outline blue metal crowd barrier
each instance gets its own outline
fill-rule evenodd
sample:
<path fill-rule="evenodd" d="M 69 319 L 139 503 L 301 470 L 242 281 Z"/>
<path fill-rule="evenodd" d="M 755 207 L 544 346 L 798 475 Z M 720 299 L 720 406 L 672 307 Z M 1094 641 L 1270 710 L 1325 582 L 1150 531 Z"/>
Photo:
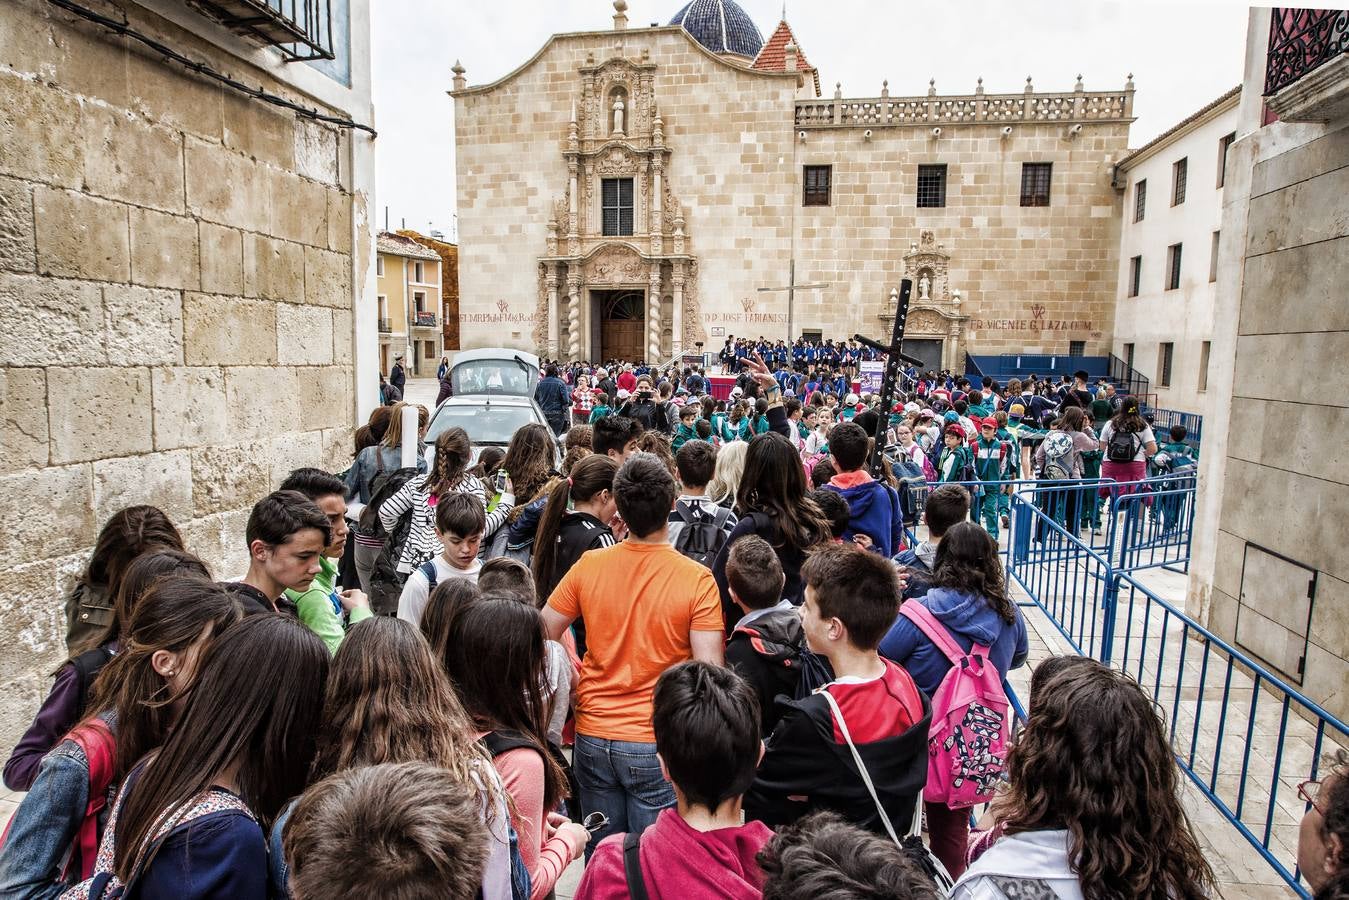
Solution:
<path fill-rule="evenodd" d="M 1221 815 L 1248 840 L 1263 860 L 1300 896 L 1310 896 L 1296 867 L 1297 824 L 1307 806 L 1295 794 L 1298 781 L 1317 779 L 1323 754 L 1337 747 L 1349 747 L 1349 727 L 1260 664 L 1213 633 L 1139 581 L 1140 571 L 1188 565 L 1195 486 L 1159 490 L 1155 482 L 1137 485 L 1143 491 L 1115 495 L 1104 547 L 1095 547 L 1067 529 L 1027 490 L 1013 495 L 1006 577 L 1045 615 L 1073 649 L 1132 675 L 1152 698 L 1166 722 L 1178 766 Z"/>
<path fill-rule="evenodd" d="M 1154 408 L 1152 412 L 1152 425 L 1155 433 L 1159 435 L 1166 433 L 1174 425 L 1183 425 L 1187 431 L 1185 442 L 1193 447 L 1198 447 L 1201 440 L 1203 424 L 1203 415 L 1162 408 Z"/>

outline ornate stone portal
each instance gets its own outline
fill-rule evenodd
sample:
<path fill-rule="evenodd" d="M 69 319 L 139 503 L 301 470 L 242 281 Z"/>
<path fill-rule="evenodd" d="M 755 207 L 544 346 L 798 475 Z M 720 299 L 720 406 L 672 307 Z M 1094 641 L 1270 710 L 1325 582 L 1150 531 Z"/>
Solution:
<path fill-rule="evenodd" d="M 599 291 L 632 290 L 644 292 L 642 353 L 648 361 L 662 360 L 701 339 L 696 259 L 688 253 L 683 211 L 666 178 L 672 148 L 665 142 L 664 123 L 654 99 L 654 64 L 615 57 L 597 65 L 591 59 L 578 70 L 581 92 L 573 110 L 562 150 L 569 176 L 551 210 L 544 255 L 539 258 L 540 290 L 535 341 L 546 357 L 600 361 L 616 349 L 602 347 Z"/>
<path fill-rule="evenodd" d="M 919 238 L 904 255 L 904 277 L 912 280 L 914 284 L 906 326 L 905 340 L 940 340 L 942 344 L 941 368 L 954 369 L 963 366 L 962 354 L 965 346 L 965 324 L 969 317 L 962 313 L 958 295 L 951 291 L 948 280 L 950 255 L 930 230 L 922 230 Z M 884 310 L 877 316 L 890 327 L 895 315 L 894 304 L 887 299 Z"/>

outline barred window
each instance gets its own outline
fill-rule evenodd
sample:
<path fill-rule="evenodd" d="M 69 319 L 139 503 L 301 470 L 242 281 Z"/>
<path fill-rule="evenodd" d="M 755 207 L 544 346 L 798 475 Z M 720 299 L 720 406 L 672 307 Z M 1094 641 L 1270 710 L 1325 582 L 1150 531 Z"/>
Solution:
<path fill-rule="evenodd" d="M 1139 222 L 1145 218 L 1146 197 L 1147 181 L 1144 179 L 1137 182 L 1136 187 L 1135 208 L 1133 222 Z"/>
<path fill-rule="evenodd" d="M 634 231 L 633 194 L 633 179 L 629 178 L 602 179 L 602 234 L 608 236 L 632 235 Z"/>
<path fill-rule="evenodd" d="M 1172 206 L 1179 205 L 1185 203 L 1188 162 L 1187 158 L 1182 158 L 1173 164 L 1173 195 Z"/>
<path fill-rule="evenodd" d="M 832 165 L 808 165 L 803 167 L 803 206 L 829 206 L 831 199 Z"/>
<path fill-rule="evenodd" d="M 1159 350 L 1157 376 L 1157 387 L 1170 387 L 1174 354 L 1174 342 L 1164 342 L 1159 345 Z"/>
<path fill-rule="evenodd" d="M 1225 183 L 1225 167 L 1231 145 L 1236 141 L 1236 133 L 1230 133 L 1220 139 L 1219 144 L 1217 180 L 1216 188 L 1222 188 Z"/>
<path fill-rule="evenodd" d="M 1135 297 L 1139 295 L 1140 290 L 1142 255 L 1131 257 L 1130 263 L 1130 267 L 1128 297 Z"/>
<path fill-rule="evenodd" d="M 1177 243 L 1168 248 L 1167 290 L 1179 289 L 1180 284 L 1182 253 L 1182 244 Z"/>
<path fill-rule="evenodd" d="M 918 165 L 916 205 L 921 208 L 940 208 L 946 206 L 946 188 L 947 166 L 944 164 Z"/>
<path fill-rule="evenodd" d="M 1052 163 L 1023 163 L 1022 170 L 1020 206 L 1025 207 L 1048 207 L 1050 203 L 1050 190 L 1052 170 Z"/>

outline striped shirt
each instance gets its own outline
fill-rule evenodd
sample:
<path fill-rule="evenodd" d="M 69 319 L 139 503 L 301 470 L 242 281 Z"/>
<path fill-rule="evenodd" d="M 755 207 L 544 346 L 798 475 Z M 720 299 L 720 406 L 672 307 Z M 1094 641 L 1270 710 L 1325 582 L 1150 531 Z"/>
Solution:
<path fill-rule="evenodd" d="M 441 552 L 442 546 L 435 527 L 435 505 L 430 501 L 429 476 L 411 479 L 380 506 L 379 513 L 381 522 L 386 532 L 392 532 L 400 518 L 411 509 L 411 526 L 396 567 L 399 573 L 410 574 L 417 566 Z M 485 487 L 476 476 L 465 474 L 456 486 L 455 492 L 473 494 L 486 508 Z"/>

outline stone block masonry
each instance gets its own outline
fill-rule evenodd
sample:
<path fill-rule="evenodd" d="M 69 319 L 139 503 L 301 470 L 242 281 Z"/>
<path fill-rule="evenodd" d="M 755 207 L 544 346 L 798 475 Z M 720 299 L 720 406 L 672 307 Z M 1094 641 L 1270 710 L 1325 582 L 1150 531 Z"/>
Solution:
<path fill-rule="evenodd" d="M 296 466 L 346 467 L 355 412 L 352 226 L 354 195 L 339 156 L 351 143 L 343 133 L 233 94 L 39 0 L 0 4 L 0 411 L 4 433 L 0 473 L 0 578 L 7 587 L 0 628 L 0 746 L 12 746 L 50 687 L 49 675 L 66 655 L 63 597 L 79 575 L 105 518 L 126 505 L 149 503 L 163 508 L 219 579 L 237 578 L 247 567 L 244 525 L 251 505 Z M 311 107 L 319 104 L 221 48 L 132 4 L 112 0 L 110 13 L 193 58 Z"/>

